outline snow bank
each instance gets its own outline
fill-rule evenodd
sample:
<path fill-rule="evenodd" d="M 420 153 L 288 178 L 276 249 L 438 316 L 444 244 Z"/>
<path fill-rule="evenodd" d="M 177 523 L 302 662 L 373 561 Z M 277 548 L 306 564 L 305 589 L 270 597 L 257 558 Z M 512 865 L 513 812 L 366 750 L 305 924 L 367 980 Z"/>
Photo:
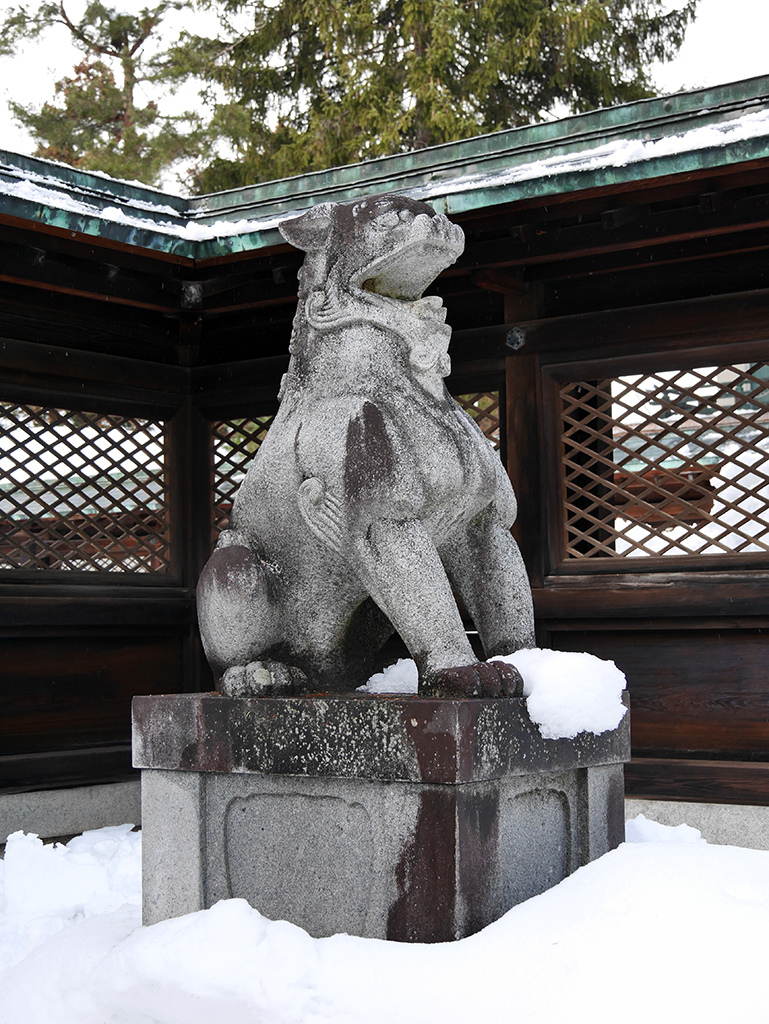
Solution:
<path fill-rule="evenodd" d="M 665 828 L 640 817 L 627 826 L 635 840 L 583 868 L 551 890 L 524 903 L 475 936 L 453 943 L 426 945 L 367 940 L 341 935 L 316 941 L 294 925 L 267 920 L 241 900 L 222 901 L 210 910 L 140 929 L 134 908 L 87 914 L 95 899 L 108 908 L 127 894 L 123 882 L 138 873 L 139 842 L 124 829 L 90 833 L 59 851 L 17 833 L 10 847 L 14 869 L 5 871 L 14 912 L 59 917 L 63 926 L 0 975 L 0 1024 L 352 1024 L 544 1024 L 567 1020 L 572 1024 L 673 1024 L 677 1022 L 763 1024 L 768 1021 L 765 975 L 766 925 L 769 908 L 769 852 L 707 845 L 692 828 Z M 118 888 L 113 899 L 104 897 L 104 871 Z M 68 876 L 62 863 L 81 869 Z"/>
<path fill-rule="evenodd" d="M 141 878 L 135 854 L 140 849 L 141 833 L 133 832 L 130 824 L 85 833 L 64 844 L 45 845 L 36 835 L 17 832 L 8 837 L 4 861 L 6 913 L 19 916 L 35 916 L 44 910 L 48 915 L 66 918 L 76 915 L 85 917 L 115 909 L 127 902 L 139 904 L 141 900 Z"/>
<path fill-rule="evenodd" d="M 584 731 L 597 734 L 616 728 L 626 712 L 621 697 L 626 685 L 625 675 L 613 663 L 586 653 L 562 652 L 535 648 L 490 660 L 501 660 L 515 665 L 523 677 L 524 691 L 530 716 L 545 739 L 572 738 Z M 401 659 L 394 665 L 371 677 L 359 692 L 416 694 L 418 682 L 416 665 L 412 660 Z"/>
<path fill-rule="evenodd" d="M 130 917 L 134 927 L 139 923 L 141 902 L 140 833 L 131 831 L 134 826 L 127 824 L 83 833 L 66 844 L 44 844 L 36 835 L 17 832 L 8 837 L 4 860 L 0 861 L 0 973 L 19 961 L 44 939 L 57 934 L 73 922 L 123 909 Z"/>
<path fill-rule="evenodd" d="M 642 814 L 638 814 L 635 818 L 626 822 L 625 833 L 626 841 L 634 843 L 645 842 L 672 842 L 705 843 L 699 830 L 686 824 L 681 824 L 677 826 L 667 826 L 648 819 Z"/>

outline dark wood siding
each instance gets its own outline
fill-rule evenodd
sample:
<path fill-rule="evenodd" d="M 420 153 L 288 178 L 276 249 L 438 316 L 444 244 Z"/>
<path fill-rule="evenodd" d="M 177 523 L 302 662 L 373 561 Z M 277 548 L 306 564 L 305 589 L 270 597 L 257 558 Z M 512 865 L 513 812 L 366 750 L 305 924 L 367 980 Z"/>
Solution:
<path fill-rule="evenodd" d="M 656 798 L 769 804 L 769 561 L 764 543 L 716 555 L 692 553 L 669 558 L 642 551 L 640 557 L 613 557 L 614 520 L 623 507 L 607 497 L 619 480 L 590 416 L 601 423 L 601 402 L 584 401 L 584 421 L 593 431 L 583 459 L 593 483 L 581 505 L 573 497 L 582 482 L 572 465 L 576 486 L 564 487 L 564 446 L 559 394 L 564 381 L 587 381 L 610 411 L 619 389 L 609 383 L 622 375 L 667 373 L 679 367 L 769 365 L 769 298 L 765 278 L 767 242 L 763 228 L 748 228 L 739 217 L 742 199 L 716 189 L 732 212 L 720 211 L 719 238 L 709 236 L 706 255 L 702 231 L 710 219 L 708 199 L 695 200 L 704 217 L 698 224 L 693 212 L 695 186 L 690 198 L 668 192 L 666 202 L 656 207 L 654 187 L 621 199 L 626 206 L 642 205 L 624 226 L 604 215 L 589 228 L 584 219 L 548 242 L 532 241 L 531 252 L 541 263 L 528 269 L 530 303 L 508 302 L 507 329 L 518 327 L 518 350 L 507 358 L 509 466 L 521 503 L 518 534 L 533 583 L 539 642 L 557 649 L 588 652 L 614 661 L 627 675 L 631 697 L 633 760 L 625 772 L 629 794 Z M 646 466 L 637 471 L 625 508 L 643 495 L 634 525 L 664 527 L 663 469 L 654 479 Z M 687 512 L 693 534 L 706 522 L 719 491 L 691 490 Z M 580 548 L 578 514 L 582 507 L 591 541 Z M 590 251 L 571 251 L 571 242 L 591 237 Z M 763 474 L 766 453 L 754 443 L 753 455 Z M 569 555 L 565 525 L 569 514 L 574 526 Z M 765 177 L 751 184 L 756 197 L 766 191 Z M 680 480 L 668 496 L 670 507 L 685 485 Z M 609 450 L 618 434 L 609 427 L 604 443 Z M 762 507 L 756 532 L 766 540 Z M 575 426 L 572 451 L 585 441 Z M 607 473 L 603 494 L 599 480 L 601 464 Z M 564 500 L 572 501 L 572 512 L 564 513 Z M 601 514 L 611 517 L 602 531 Z"/>
<path fill-rule="evenodd" d="M 453 326 L 451 390 L 458 395 L 505 392 L 500 411 L 503 450 L 521 505 L 516 530 L 532 580 L 540 643 L 564 650 L 585 650 L 613 659 L 628 676 L 633 713 L 634 760 L 627 770 L 628 791 L 635 795 L 769 804 L 769 563 L 760 551 L 714 559 L 625 558 L 564 558 L 562 452 L 558 389 L 565 380 L 591 381 L 670 368 L 769 362 L 769 167 L 760 161 L 736 170 L 700 172 L 461 215 L 468 243 L 463 257 L 436 282 Z M 14 222 L 0 226 L 0 400 L 162 419 L 166 424 L 170 564 L 162 574 L 0 570 L 0 788 L 23 789 L 111 780 L 129 773 L 128 703 L 133 693 L 196 691 L 212 686 L 196 632 L 193 588 L 212 544 L 213 424 L 271 414 L 287 356 L 301 254 L 282 244 L 269 251 L 195 264 Z M 691 522 L 707 512 L 707 493 L 688 511 Z M 641 470 L 632 495 L 649 496 Z"/>

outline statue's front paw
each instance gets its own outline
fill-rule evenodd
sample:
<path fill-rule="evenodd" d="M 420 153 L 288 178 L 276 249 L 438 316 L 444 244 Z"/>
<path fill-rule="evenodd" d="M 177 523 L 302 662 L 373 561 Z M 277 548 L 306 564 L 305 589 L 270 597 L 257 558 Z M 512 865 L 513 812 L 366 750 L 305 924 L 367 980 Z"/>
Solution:
<path fill-rule="evenodd" d="M 307 678 L 301 670 L 295 667 L 272 661 L 255 661 L 243 666 L 233 666 L 226 670 L 220 680 L 218 688 L 223 695 L 233 697 L 278 696 L 292 695 L 307 691 Z"/>
<path fill-rule="evenodd" d="M 419 696 L 445 698 L 494 697 L 523 697 L 523 680 L 517 669 L 512 665 L 499 661 L 492 662 L 477 662 L 471 665 L 454 667 L 442 670 L 420 682 Z"/>

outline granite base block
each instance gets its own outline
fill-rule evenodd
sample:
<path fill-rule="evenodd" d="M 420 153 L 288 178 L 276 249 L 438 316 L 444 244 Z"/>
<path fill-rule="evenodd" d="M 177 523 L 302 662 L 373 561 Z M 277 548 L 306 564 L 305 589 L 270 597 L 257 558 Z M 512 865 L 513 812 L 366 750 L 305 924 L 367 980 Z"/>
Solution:
<path fill-rule="evenodd" d="M 134 760 L 142 770 L 144 853 L 144 920 L 147 924 L 211 906 L 219 899 L 242 897 L 269 918 L 290 920 L 317 937 L 339 933 L 407 941 L 445 941 L 474 933 L 497 919 L 516 904 L 552 886 L 581 865 L 617 846 L 623 837 L 623 762 L 629 755 L 629 714 L 612 734 L 582 734 L 572 741 L 543 741 L 519 699 L 438 700 L 376 697 L 231 698 L 202 694 L 134 698 Z"/>

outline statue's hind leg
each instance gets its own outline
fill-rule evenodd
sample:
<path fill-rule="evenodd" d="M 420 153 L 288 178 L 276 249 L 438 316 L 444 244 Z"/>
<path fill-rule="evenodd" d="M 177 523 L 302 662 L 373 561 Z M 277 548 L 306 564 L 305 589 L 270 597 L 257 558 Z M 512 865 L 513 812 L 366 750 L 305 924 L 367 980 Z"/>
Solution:
<path fill-rule="evenodd" d="M 302 680 L 293 676 L 298 670 L 261 660 L 262 655 L 274 645 L 279 619 L 279 584 L 270 567 L 247 547 L 238 542 L 237 535 L 226 531 L 203 571 L 198 582 L 197 597 L 199 625 L 205 653 L 218 681 L 219 689 L 231 695 L 244 695 L 251 693 L 290 692 L 301 685 Z"/>
<path fill-rule="evenodd" d="M 512 653 L 517 650 L 535 646 L 533 607 L 528 576 L 517 544 L 492 504 L 460 531 L 453 532 L 450 539 L 439 551 L 449 577 L 464 602 L 476 626 L 487 657 Z"/>

